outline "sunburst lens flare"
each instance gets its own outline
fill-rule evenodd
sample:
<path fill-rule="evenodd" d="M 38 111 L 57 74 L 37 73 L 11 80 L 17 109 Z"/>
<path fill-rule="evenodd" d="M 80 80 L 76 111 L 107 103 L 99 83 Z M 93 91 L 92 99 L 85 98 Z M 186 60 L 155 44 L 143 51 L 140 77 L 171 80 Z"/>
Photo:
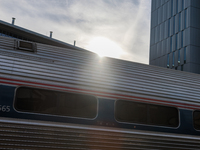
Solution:
<path fill-rule="evenodd" d="M 98 54 L 100 58 L 101 57 L 105 57 L 103 56 L 118 58 L 123 54 L 123 50 L 114 42 L 106 38 L 102 37 L 98 37 L 93 39 L 89 42 L 89 44 L 87 48 L 88 49 Z"/>

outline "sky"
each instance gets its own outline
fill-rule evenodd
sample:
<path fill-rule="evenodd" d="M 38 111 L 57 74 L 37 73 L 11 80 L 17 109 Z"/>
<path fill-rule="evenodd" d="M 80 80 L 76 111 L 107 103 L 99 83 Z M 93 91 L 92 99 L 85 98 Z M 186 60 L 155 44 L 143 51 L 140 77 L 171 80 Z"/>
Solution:
<path fill-rule="evenodd" d="M 12 23 L 12 17 L 16 17 L 15 24 L 16 25 L 44 35 L 49 36 L 51 30 L 53 33 L 52 37 L 59 40 L 73 45 L 75 40 L 77 46 L 97 53 L 101 56 L 106 56 L 141 63 L 149 64 L 149 54 L 150 32 L 150 20 L 151 0 L 0 0 L 0 20 Z"/>

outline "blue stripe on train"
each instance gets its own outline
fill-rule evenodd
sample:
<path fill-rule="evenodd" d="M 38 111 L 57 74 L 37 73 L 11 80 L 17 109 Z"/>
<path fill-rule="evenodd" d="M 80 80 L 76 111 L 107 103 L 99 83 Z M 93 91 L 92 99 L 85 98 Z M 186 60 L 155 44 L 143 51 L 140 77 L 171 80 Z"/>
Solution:
<path fill-rule="evenodd" d="M 13 104 L 15 89 L 16 87 L 9 86 L 5 85 L 0 85 L 0 105 L 3 106 L 10 106 L 10 112 L 4 112 L 0 111 L 0 116 L 5 117 L 13 118 L 28 119 L 46 121 L 58 122 L 67 123 L 83 124 L 88 125 L 93 125 L 102 126 L 113 127 L 131 129 L 153 131 L 172 133 L 188 134 L 193 135 L 200 135 L 200 132 L 195 130 L 193 127 L 193 120 L 192 116 L 193 111 L 189 110 L 180 109 L 180 125 L 177 129 L 173 128 L 170 128 L 151 126 L 134 124 L 120 123 L 115 120 L 114 115 L 114 105 L 115 101 L 113 100 L 103 98 L 99 98 L 98 100 L 99 104 L 98 117 L 93 120 L 66 117 L 50 115 L 38 114 L 30 113 L 18 112 L 13 108 Z"/>

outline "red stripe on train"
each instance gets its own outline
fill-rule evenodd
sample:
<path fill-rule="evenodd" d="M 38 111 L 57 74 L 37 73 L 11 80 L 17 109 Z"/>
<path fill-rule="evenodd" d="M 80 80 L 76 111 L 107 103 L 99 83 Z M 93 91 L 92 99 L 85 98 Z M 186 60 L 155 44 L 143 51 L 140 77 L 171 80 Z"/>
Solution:
<path fill-rule="evenodd" d="M 166 105 L 179 107 L 189 109 L 200 109 L 200 106 L 199 106 L 188 104 L 173 102 L 168 102 L 168 101 L 152 99 L 139 97 L 133 96 L 124 95 L 120 94 L 115 94 L 103 92 L 89 90 L 76 88 L 69 87 L 63 86 L 54 85 L 50 84 L 38 83 L 37 82 L 25 81 L 21 80 L 13 79 L 4 78 L 0 77 L 1 80 L 13 81 L 18 82 L 22 82 L 28 84 L 33 84 L 47 86 L 51 88 L 47 88 L 49 89 L 58 90 L 58 89 L 52 87 L 62 88 L 66 89 L 62 91 L 71 91 L 69 90 L 65 90 L 67 89 L 75 90 L 85 94 L 95 93 L 99 93 L 97 94 L 93 94 L 96 96 L 103 96 L 109 98 L 114 98 L 116 99 L 120 97 L 124 97 L 122 99 L 130 100 L 130 98 L 134 98 L 134 101 L 143 102 L 147 102 L 141 100 L 148 100 L 149 103 L 158 104 L 168 103 Z M 7 82 L 3 81 L 0 81 L 0 83 L 9 84 L 18 86 L 22 86 L 25 84 L 15 83 Z M 30 85 L 33 87 L 42 87 L 40 86 L 36 86 Z M 139 100 L 135 100 L 135 98 L 137 99 L 141 99 Z M 108 96 L 108 95 L 112 95 L 113 96 Z M 184 106 L 179 106 L 182 105 Z"/>

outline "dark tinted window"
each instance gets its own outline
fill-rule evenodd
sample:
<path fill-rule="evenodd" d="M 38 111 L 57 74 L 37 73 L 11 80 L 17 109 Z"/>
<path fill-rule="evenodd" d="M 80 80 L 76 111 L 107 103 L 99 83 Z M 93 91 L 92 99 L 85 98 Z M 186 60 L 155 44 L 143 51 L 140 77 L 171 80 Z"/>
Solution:
<path fill-rule="evenodd" d="M 194 128 L 198 130 L 200 130 L 200 111 L 194 111 L 193 116 L 193 120 Z"/>
<path fill-rule="evenodd" d="M 156 105 L 141 103 L 129 101 L 119 100 L 117 102 L 116 100 L 115 111 L 115 116 L 116 120 L 121 121 L 119 122 L 135 123 L 151 125 L 163 126 L 172 127 L 178 127 L 179 123 L 178 111 L 176 108 L 172 107 Z"/>
<path fill-rule="evenodd" d="M 48 114 L 64 116 L 80 117 L 85 118 L 95 118 L 97 114 L 97 99 L 93 96 L 81 94 L 71 93 L 62 92 L 33 88 L 21 87 L 17 89 L 16 93 L 15 102 L 14 107 L 15 105 L 16 110 L 26 112 L 32 112 L 37 113 Z"/>

